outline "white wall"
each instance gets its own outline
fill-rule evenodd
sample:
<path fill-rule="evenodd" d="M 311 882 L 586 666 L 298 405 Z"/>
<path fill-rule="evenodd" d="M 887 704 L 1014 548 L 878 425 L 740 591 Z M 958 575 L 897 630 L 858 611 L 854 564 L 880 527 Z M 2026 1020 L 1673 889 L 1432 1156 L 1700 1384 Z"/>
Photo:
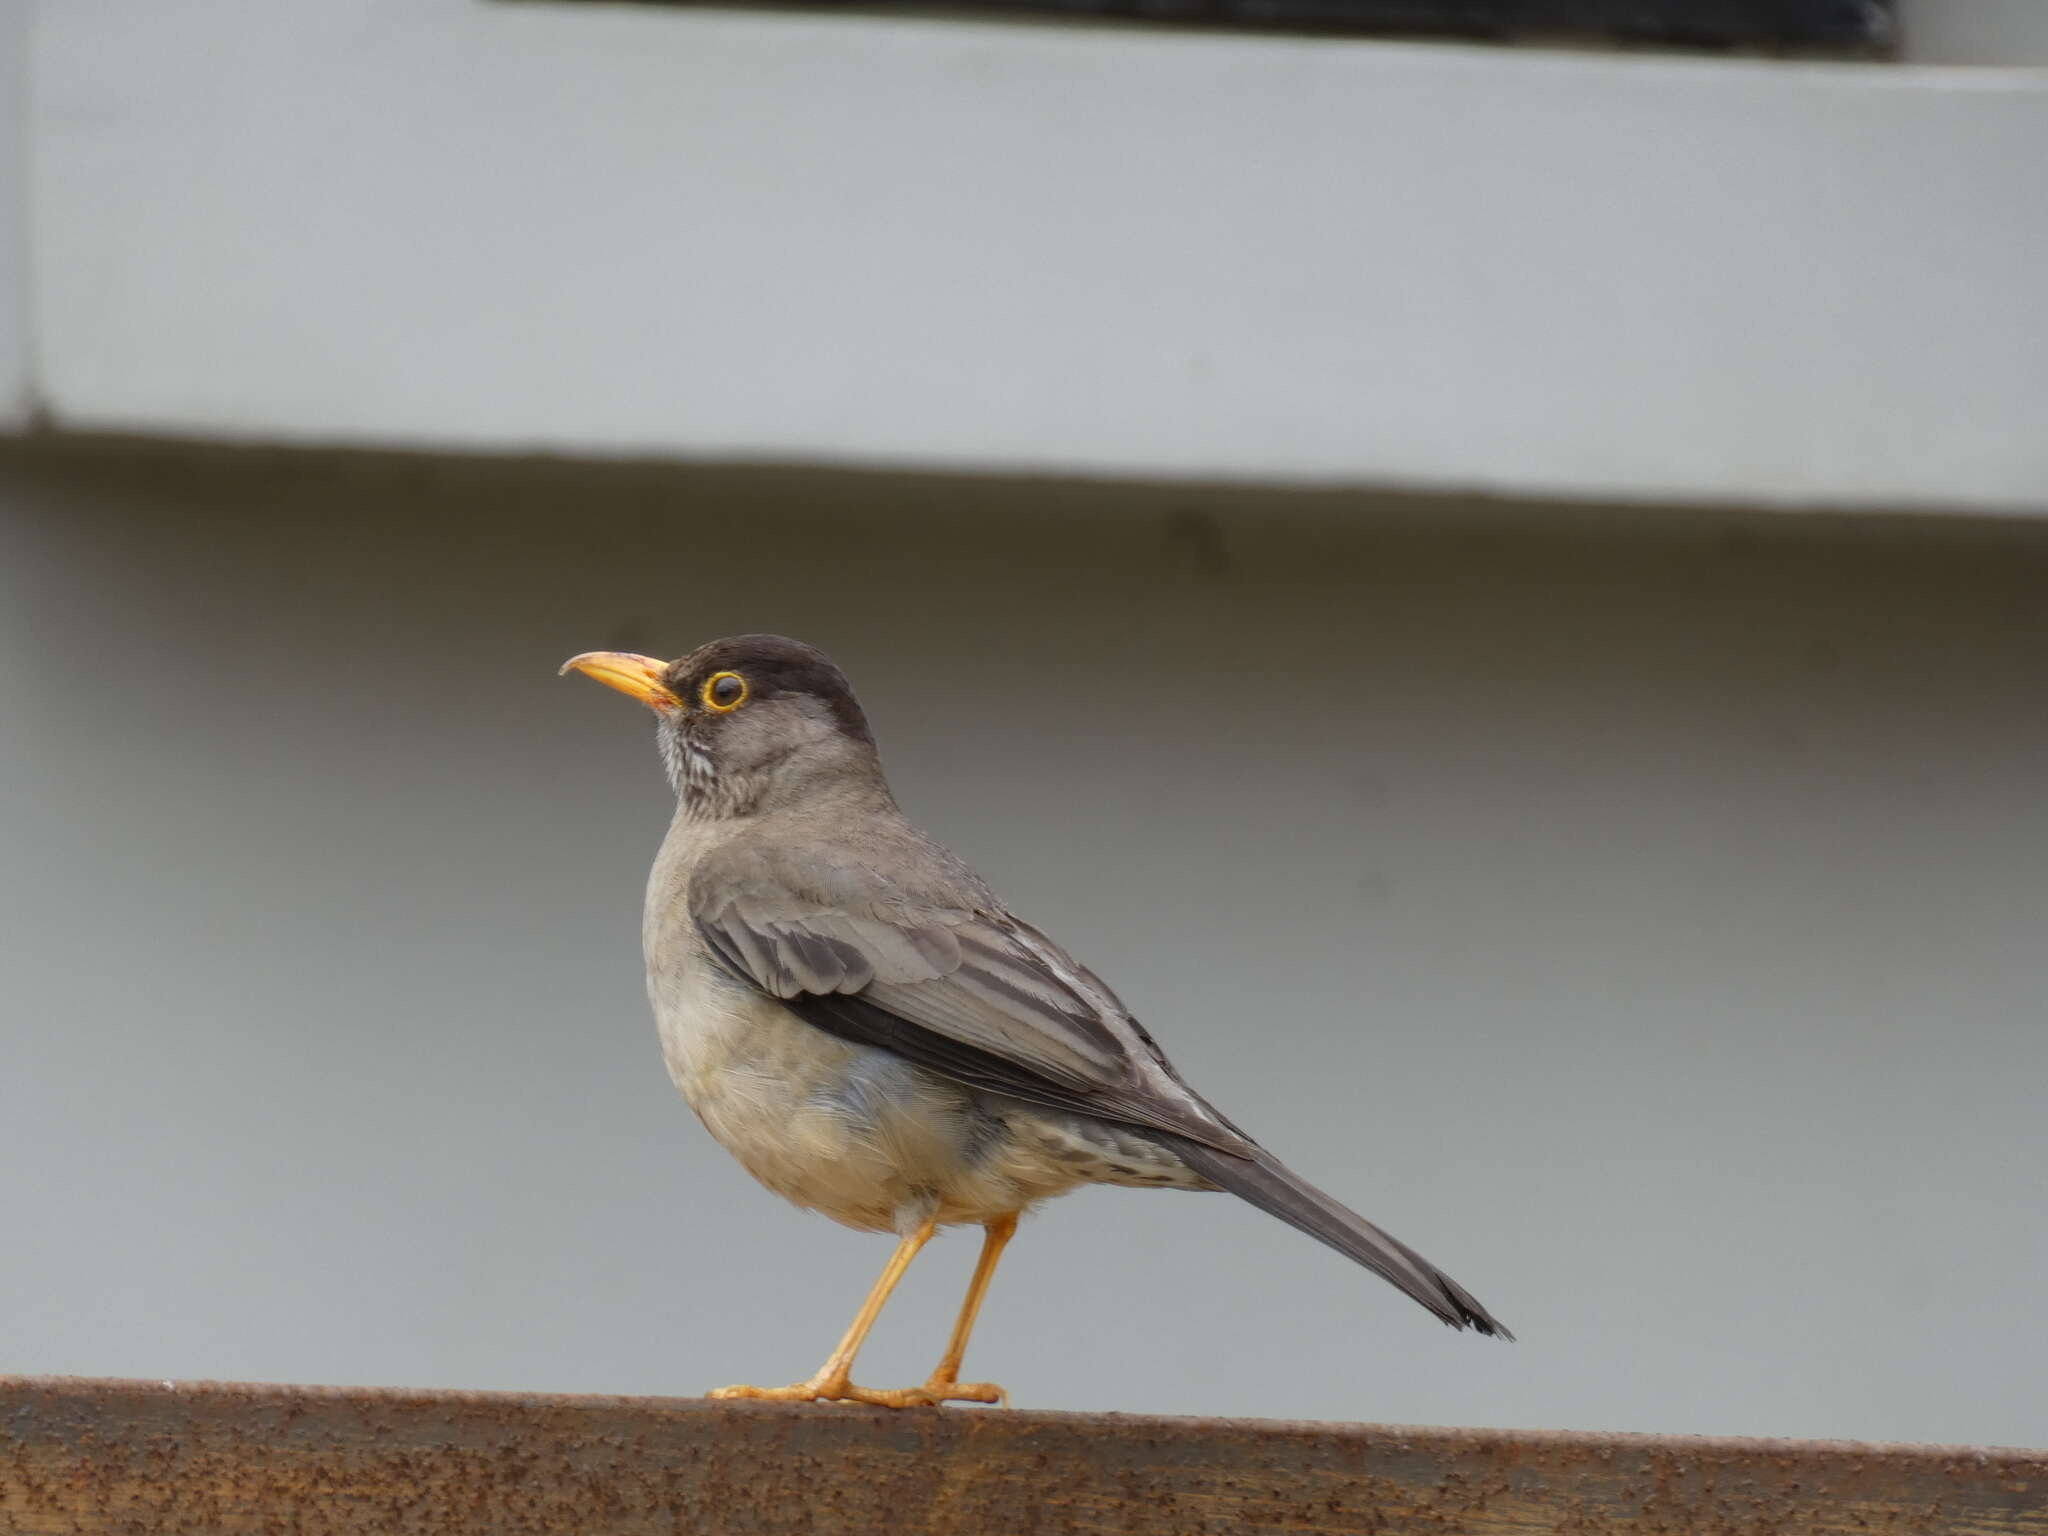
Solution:
<path fill-rule="evenodd" d="M 2048 530 L 2038 525 L 1678 516 L 1058 484 L 104 449 L 7 449 L 0 482 L 0 914 L 8 976 L 0 1041 L 0 1369 L 680 1393 L 809 1371 L 851 1312 L 883 1249 L 754 1189 L 693 1123 L 662 1077 L 637 974 L 638 887 L 667 811 L 645 724 L 625 701 L 553 669 L 592 645 L 671 651 L 737 628 L 784 628 L 828 645 L 857 677 L 908 805 L 1109 977 L 1224 1108 L 1468 1283 L 1524 1335 L 1512 1348 L 1449 1334 L 1370 1276 L 1225 1198 L 1099 1190 L 1049 1208 L 1012 1251 L 973 1360 L 1027 1406 L 2048 1444 L 2042 1010 L 2048 838 Z M 922 1378 L 949 1319 L 970 1247 L 955 1237 L 922 1264 L 875 1346 L 874 1380 Z"/>
<path fill-rule="evenodd" d="M 27 279 L 29 134 L 29 0 L 0 0 L 0 432 L 20 425 L 27 417 L 31 391 Z"/>
<path fill-rule="evenodd" d="M 497 5 L 471 1 L 65 0 L 37 19 L 35 260 L 42 391 L 62 423 L 226 437 L 1087 470 L 1177 477 L 1391 484 L 1688 501 L 2042 511 L 2048 499 L 2048 314 L 2039 253 L 2048 247 L 2048 73 L 1589 53 L 688 8 Z"/>

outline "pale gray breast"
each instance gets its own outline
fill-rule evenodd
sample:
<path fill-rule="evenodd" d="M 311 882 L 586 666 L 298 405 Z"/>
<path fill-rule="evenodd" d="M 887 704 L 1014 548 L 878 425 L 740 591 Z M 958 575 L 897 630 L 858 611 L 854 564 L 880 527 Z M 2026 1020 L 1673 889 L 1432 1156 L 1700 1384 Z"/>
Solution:
<path fill-rule="evenodd" d="M 642 935 L 648 993 L 670 1075 L 687 1100 L 703 1114 L 700 1099 L 709 1091 L 710 1075 L 727 1068 L 745 1050 L 748 1038 L 787 1012 L 713 966 L 690 915 L 687 900 L 690 875 L 717 834 L 711 826 L 687 817 L 679 810 L 665 837 L 650 874 L 645 898 Z"/>

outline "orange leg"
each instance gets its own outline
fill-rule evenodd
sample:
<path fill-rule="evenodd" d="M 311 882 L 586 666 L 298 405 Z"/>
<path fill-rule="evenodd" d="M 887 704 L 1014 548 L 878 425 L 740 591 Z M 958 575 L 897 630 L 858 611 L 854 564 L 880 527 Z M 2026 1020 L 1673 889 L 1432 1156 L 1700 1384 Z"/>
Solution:
<path fill-rule="evenodd" d="M 973 1327 L 1004 1248 L 1016 1231 L 1018 1217 L 1013 1213 L 986 1224 L 984 1241 L 970 1284 L 944 1355 L 923 1390 L 956 1399 L 1009 1404 L 1007 1391 L 991 1383 L 962 1384 L 958 1378 Z"/>
<path fill-rule="evenodd" d="M 709 1397 L 798 1401 L 843 1400 L 870 1402 L 893 1395 L 854 1387 L 850 1380 L 851 1366 L 886 1302 L 914 1258 L 935 1232 L 929 1221 L 913 1233 L 902 1238 L 846 1334 L 824 1364 L 808 1381 L 778 1388 L 737 1385 L 714 1390 Z"/>
<path fill-rule="evenodd" d="M 866 1300 L 833 1354 L 808 1381 L 777 1388 L 736 1385 L 711 1391 L 711 1398 L 789 1401 L 848 1401 L 887 1407 L 930 1406 L 953 1400 L 1007 1403 L 1007 1393 L 991 1383 L 959 1383 L 957 1376 L 980 1304 L 1002 1250 L 1017 1225 L 1013 1215 L 988 1224 L 982 1252 L 945 1356 L 925 1386 L 902 1389 L 872 1389 L 855 1386 L 850 1379 L 852 1364 L 888 1298 L 919 1251 L 934 1235 L 930 1222 L 901 1240 Z"/>

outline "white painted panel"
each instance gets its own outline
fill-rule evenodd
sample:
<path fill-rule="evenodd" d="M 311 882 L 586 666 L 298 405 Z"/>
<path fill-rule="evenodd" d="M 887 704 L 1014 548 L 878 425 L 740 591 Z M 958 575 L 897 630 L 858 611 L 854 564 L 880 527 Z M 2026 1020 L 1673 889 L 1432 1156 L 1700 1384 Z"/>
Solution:
<path fill-rule="evenodd" d="M 29 135 L 30 119 L 28 49 L 30 0 L 0 0 L 0 431 L 18 427 L 27 420 L 32 396 L 27 290 Z"/>
<path fill-rule="evenodd" d="M 149 7 L 79 0 L 52 8 L 41 54 L 39 265 L 47 392 L 63 421 L 219 435 L 983 465 L 1285 480 L 1397 482 L 1611 496 L 2037 510 L 2048 504 L 2048 76 L 739 13 L 474 4 L 469 0 L 164 0 Z"/>

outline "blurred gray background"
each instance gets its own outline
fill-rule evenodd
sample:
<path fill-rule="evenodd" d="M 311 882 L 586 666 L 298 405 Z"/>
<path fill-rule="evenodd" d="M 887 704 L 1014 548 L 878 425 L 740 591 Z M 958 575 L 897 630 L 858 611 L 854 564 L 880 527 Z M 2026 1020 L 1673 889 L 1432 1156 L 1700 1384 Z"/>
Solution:
<path fill-rule="evenodd" d="M 669 1393 L 807 1374 L 847 1321 L 887 1250 L 752 1187 L 666 1084 L 639 984 L 637 902 L 669 806 L 641 711 L 555 666 L 593 646 L 671 653 L 735 629 L 786 630 L 829 648 L 856 678 L 905 805 L 1117 986 L 1196 1083 L 1298 1166 L 1448 1267 L 1523 1335 L 1512 1347 L 1448 1333 L 1373 1278 L 1227 1197 L 1092 1190 L 1033 1218 L 1003 1270 L 969 1363 L 1033 1407 L 2009 1443 L 2048 1442 L 2047 1117 L 2048 525 L 2021 520 L 1823 517 L 1069 481 L 227 449 L 43 436 L 0 447 L 0 904 L 7 972 L 0 1095 L 0 1371 Z M 958 1235 L 920 1261 L 862 1363 L 878 1384 L 923 1378 L 972 1258 Z"/>

